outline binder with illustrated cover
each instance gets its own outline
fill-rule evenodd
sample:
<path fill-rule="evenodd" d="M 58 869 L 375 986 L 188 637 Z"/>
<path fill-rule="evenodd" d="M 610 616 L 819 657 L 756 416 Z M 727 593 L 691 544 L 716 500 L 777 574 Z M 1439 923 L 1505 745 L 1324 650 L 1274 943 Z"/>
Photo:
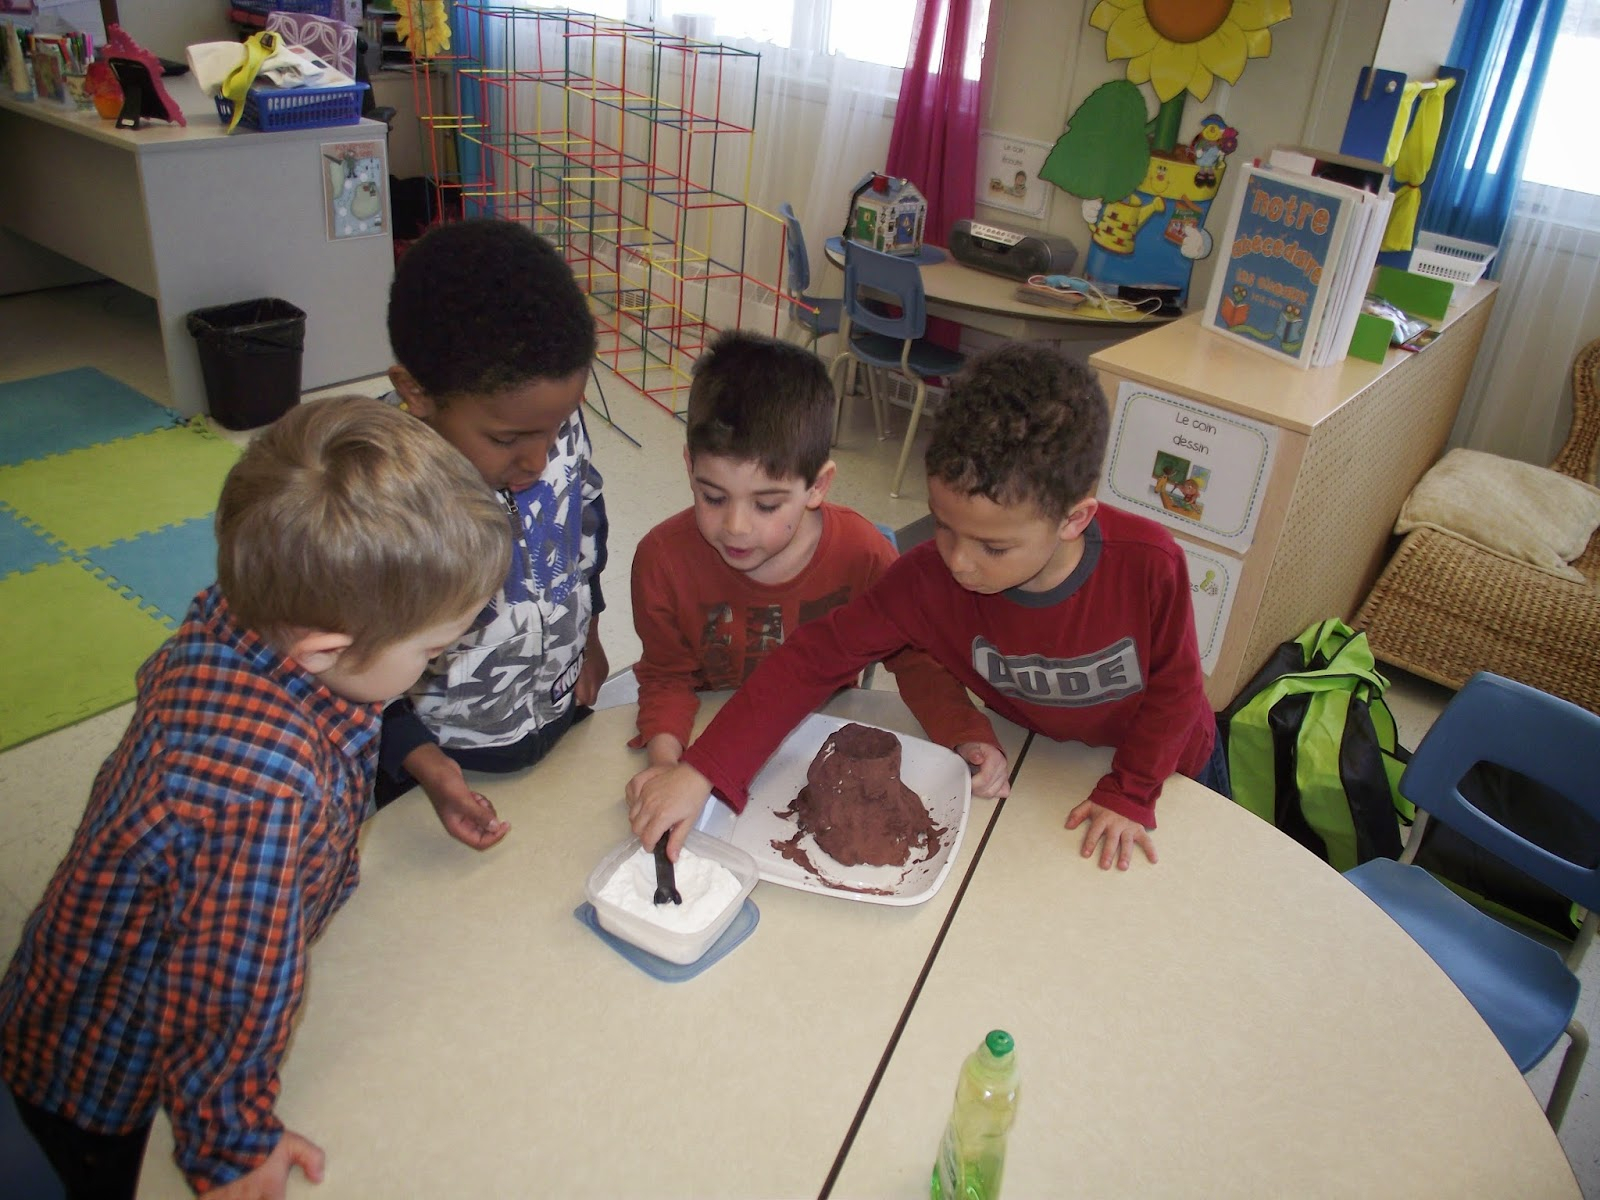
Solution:
<path fill-rule="evenodd" d="M 1315 365 L 1314 354 L 1337 285 L 1346 240 L 1362 215 L 1362 192 L 1317 177 L 1271 167 L 1245 167 L 1220 244 L 1219 262 L 1202 316 L 1203 327 L 1303 369 Z"/>
<path fill-rule="evenodd" d="M 1346 356 L 1378 256 L 1393 200 L 1390 169 L 1377 161 L 1301 146 L 1276 146 L 1269 151 L 1266 162 L 1269 166 L 1342 184 L 1361 194 L 1355 197 L 1362 209 L 1344 248 L 1336 274 L 1336 290 L 1330 302 L 1319 345 L 1314 348 L 1312 366 L 1337 362 Z"/>

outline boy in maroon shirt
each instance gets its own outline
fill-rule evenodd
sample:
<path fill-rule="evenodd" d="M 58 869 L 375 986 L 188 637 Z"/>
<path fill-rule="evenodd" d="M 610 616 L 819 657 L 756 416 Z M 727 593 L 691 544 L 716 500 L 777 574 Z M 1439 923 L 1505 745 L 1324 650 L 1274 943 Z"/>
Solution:
<path fill-rule="evenodd" d="M 974 357 L 952 385 L 927 455 L 929 498 L 936 537 L 899 558 L 881 580 L 848 605 L 804 627 L 762 665 L 672 769 L 648 768 L 627 786 L 631 825 L 647 847 L 670 832 L 669 851 L 675 854 L 711 788 L 740 811 L 750 779 L 793 726 L 864 664 L 909 646 L 925 651 L 999 714 L 1047 737 L 1115 748 L 1111 769 L 1086 798 L 1074 798 L 1065 827 L 1085 826 L 1082 854 L 1127 870 L 1135 845 L 1154 863 L 1154 805 L 1164 780 L 1176 770 L 1226 794 L 1227 780 L 1199 662 L 1186 560 L 1170 534 L 1154 522 L 1101 505 L 1092 495 L 1108 439 L 1108 411 L 1102 391 L 1089 369 L 1039 344 L 1016 343 Z"/>

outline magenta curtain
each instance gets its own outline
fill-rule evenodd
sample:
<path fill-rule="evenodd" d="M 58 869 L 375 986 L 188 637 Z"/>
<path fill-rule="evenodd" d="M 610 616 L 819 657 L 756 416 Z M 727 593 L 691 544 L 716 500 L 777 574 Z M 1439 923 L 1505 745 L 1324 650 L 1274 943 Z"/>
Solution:
<path fill-rule="evenodd" d="M 920 0 L 907 65 L 904 71 L 885 168 L 890 175 L 910 179 L 927 198 L 928 208 L 925 241 L 946 246 L 953 221 L 973 216 L 975 209 L 976 168 L 980 105 L 980 80 L 964 78 L 964 67 L 969 39 L 981 39 L 985 30 L 972 28 L 973 21 L 987 12 L 987 5 L 969 0 Z"/>

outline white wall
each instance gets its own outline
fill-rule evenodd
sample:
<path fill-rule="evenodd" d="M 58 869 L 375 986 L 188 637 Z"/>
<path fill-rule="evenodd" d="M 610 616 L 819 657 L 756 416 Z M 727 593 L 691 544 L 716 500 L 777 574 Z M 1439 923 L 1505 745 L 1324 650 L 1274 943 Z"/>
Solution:
<path fill-rule="evenodd" d="M 199 42 L 236 40 L 236 32 L 227 18 L 227 5 L 221 0 L 118 0 L 117 7 L 120 25 L 136 43 L 159 56 L 182 61 L 186 45 Z"/>
<path fill-rule="evenodd" d="M 1462 0 L 1389 0 L 1388 13 L 1378 45 L 1379 66 L 1401 72 L 1411 77 L 1432 77 L 1447 56 L 1462 9 Z"/>

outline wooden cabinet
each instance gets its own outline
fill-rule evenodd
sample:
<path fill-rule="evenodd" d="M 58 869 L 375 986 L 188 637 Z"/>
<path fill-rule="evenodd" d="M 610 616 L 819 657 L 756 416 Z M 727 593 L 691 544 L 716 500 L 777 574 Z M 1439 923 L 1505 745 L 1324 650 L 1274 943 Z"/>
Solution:
<path fill-rule="evenodd" d="M 1436 341 L 1420 354 L 1391 350 L 1381 365 L 1354 359 L 1308 371 L 1257 354 L 1202 329 L 1198 313 L 1097 352 L 1091 358 L 1113 410 L 1114 428 L 1099 492 L 1103 500 L 1162 520 L 1189 553 L 1208 696 L 1214 708 L 1224 707 L 1280 644 L 1319 619 L 1351 617 L 1384 563 L 1392 524 L 1409 490 L 1441 453 L 1456 416 L 1493 303 L 1496 284 L 1459 288 Z M 1198 474 L 1197 486 L 1176 490 Z"/>

